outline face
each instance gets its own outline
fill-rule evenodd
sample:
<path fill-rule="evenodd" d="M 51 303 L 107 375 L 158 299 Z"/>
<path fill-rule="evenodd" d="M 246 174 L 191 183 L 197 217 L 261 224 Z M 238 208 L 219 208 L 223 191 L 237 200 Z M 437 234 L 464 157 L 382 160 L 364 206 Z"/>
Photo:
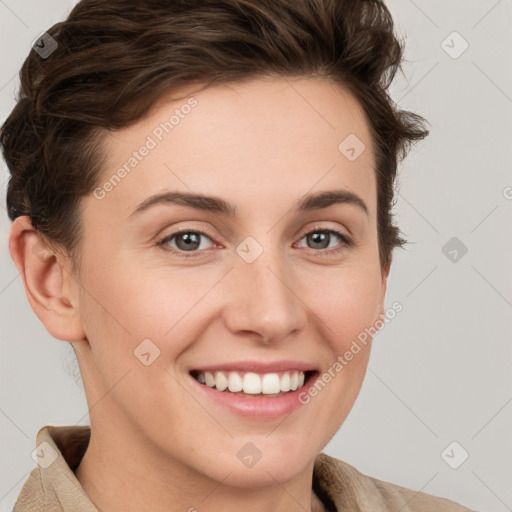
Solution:
<path fill-rule="evenodd" d="M 83 199 L 82 273 L 78 307 L 85 340 L 74 341 L 91 410 L 91 422 L 104 429 L 112 428 L 164 464 L 172 460 L 186 471 L 222 481 L 229 473 L 231 485 L 256 486 L 289 480 L 309 466 L 339 428 L 352 407 L 361 386 L 368 361 L 371 339 L 349 358 L 344 356 L 365 329 L 375 324 L 382 312 L 387 274 L 381 274 L 376 223 L 376 186 L 373 149 L 367 124 L 357 101 L 339 86 L 316 79 L 272 79 L 220 85 L 179 96 L 162 98 L 145 119 L 121 131 L 103 134 L 107 165 L 95 193 Z M 244 397 L 211 388 L 195 379 L 190 372 L 215 368 L 229 370 L 237 368 L 242 381 L 246 373 L 277 373 L 281 383 L 286 369 L 307 369 L 305 387 L 272 398 Z M 337 200 L 307 201 L 330 191 L 340 192 Z M 189 198 L 171 201 L 170 193 L 189 194 Z M 190 198 L 197 195 L 217 198 L 215 203 Z M 246 455 L 261 459 L 251 467 Z M 276 382 L 274 376 L 262 378 L 268 383 Z M 147 198 L 168 193 L 157 201 Z"/>

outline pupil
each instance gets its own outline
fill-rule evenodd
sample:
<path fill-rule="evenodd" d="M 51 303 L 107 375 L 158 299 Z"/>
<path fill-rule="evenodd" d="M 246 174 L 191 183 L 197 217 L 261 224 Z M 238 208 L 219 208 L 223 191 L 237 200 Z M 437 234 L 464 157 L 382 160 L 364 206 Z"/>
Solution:
<path fill-rule="evenodd" d="M 310 236 L 314 244 L 321 244 L 327 240 L 328 240 L 329 234 L 324 232 L 318 232 L 311 235 Z M 322 247 L 319 248 L 323 248 L 327 247 L 325 244 L 325 242 Z"/>
<path fill-rule="evenodd" d="M 180 246 L 179 240 L 180 241 L 181 239 L 185 243 L 184 247 L 180 247 L 180 249 L 190 250 L 191 249 L 198 248 L 194 245 L 195 243 L 198 247 L 199 245 L 200 243 L 198 234 L 192 233 L 183 233 L 185 234 L 181 234 L 178 238 L 177 245 Z"/>

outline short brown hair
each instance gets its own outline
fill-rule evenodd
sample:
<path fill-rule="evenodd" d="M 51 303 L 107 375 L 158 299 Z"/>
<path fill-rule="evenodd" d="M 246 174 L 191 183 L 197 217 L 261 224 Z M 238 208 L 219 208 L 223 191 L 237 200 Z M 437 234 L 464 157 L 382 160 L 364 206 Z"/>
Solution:
<path fill-rule="evenodd" d="M 81 198 L 91 193 L 101 178 L 102 156 L 97 135 L 101 128 L 116 129 L 128 126 L 144 116 L 162 94 L 188 85 L 221 83 L 265 76 L 319 77 L 340 84 L 354 95 L 365 112 L 375 148 L 379 252 L 381 267 L 391 264 L 393 248 L 406 243 L 393 223 L 392 213 L 397 163 L 405 157 L 411 143 L 428 135 L 422 116 L 398 109 L 387 90 L 402 62 L 403 46 L 395 35 L 392 17 L 384 3 L 377 0 L 149 0 L 82 0 L 73 9 L 66 20 L 56 24 L 46 32 L 57 41 L 58 46 L 50 56 L 43 58 L 32 49 L 20 72 L 21 86 L 17 104 L 1 128 L 0 141 L 11 174 L 7 192 L 7 208 L 11 221 L 20 215 L 28 215 L 35 229 L 48 239 L 65 248 L 76 264 L 81 230 L 79 206 Z"/>

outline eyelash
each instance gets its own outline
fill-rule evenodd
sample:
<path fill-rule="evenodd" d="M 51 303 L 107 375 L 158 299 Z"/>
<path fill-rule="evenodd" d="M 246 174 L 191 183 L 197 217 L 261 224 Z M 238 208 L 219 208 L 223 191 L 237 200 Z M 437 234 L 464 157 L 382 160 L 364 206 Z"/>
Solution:
<path fill-rule="evenodd" d="M 213 241 L 211 236 L 202 230 L 196 229 L 181 229 L 165 237 L 157 242 L 157 246 L 161 248 L 162 250 L 173 253 L 179 257 L 186 258 L 193 258 L 202 257 L 203 250 L 197 250 L 188 252 L 166 247 L 166 243 L 182 233 L 193 233 L 202 235 Z M 324 229 L 320 227 L 316 227 L 302 235 L 299 241 L 311 234 L 319 232 L 333 234 L 339 237 L 342 243 L 340 247 L 333 249 L 324 249 L 316 251 L 313 248 L 313 251 L 319 253 L 323 256 L 335 255 L 346 249 L 355 246 L 353 239 L 341 232 L 331 229 Z"/>

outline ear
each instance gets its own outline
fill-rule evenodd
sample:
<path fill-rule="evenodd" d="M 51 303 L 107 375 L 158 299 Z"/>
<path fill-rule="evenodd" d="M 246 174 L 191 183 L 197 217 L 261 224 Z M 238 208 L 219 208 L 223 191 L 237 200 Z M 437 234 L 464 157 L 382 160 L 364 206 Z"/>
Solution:
<path fill-rule="evenodd" d="M 71 266 L 68 258 L 51 248 L 38 231 L 34 229 L 28 216 L 20 216 L 15 219 L 11 227 L 9 239 L 9 251 L 18 271 L 22 277 L 26 295 L 33 310 L 51 335 L 58 339 L 66 341 L 76 341 L 86 338 L 80 320 L 78 306 L 78 290 L 79 286 L 71 272 Z"/>

